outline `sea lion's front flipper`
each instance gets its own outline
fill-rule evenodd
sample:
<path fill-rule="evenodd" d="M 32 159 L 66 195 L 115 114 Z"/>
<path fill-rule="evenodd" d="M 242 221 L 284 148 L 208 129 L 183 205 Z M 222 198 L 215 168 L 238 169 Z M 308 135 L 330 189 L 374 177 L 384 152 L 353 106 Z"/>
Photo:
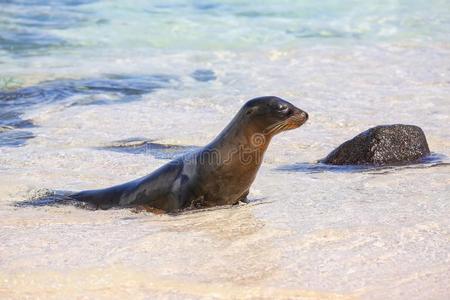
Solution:
<path fill-rule="evenodd" d="M 239 202 L 245 203 L 249 203 L 249 201 L 247 197 L 249 193 L 249 190 L 247 190 L 247 191 L 243 193 L 236 203 L 237 204 L 239 204 Z"/>

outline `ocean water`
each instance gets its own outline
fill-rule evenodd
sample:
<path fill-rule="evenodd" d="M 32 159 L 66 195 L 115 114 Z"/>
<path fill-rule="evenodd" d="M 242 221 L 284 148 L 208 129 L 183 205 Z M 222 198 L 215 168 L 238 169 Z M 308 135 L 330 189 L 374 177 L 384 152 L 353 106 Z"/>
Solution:
<path fill-rule="evenodd" d="M 32 298 L 237 299 L 449 299 L 450 287 L 450 4 L 447 0 L 319 1 L 144 1 L 36 0 L 0 1 L 0 298 Z M 143 176 L 176 156 L 208 143 L 228 122 L 246 100 L 263 95 L 278 95 L 308 112 L 311 119 L 301 128 L 274 137 L 250 193 L 250 204 L 168 216 L 122 210 L 90 211 L 68 206 L 16 207 L 16 202 L 40 196 L 50 190 L 78 190 L 110 186 Z M 424 130 L 433 156 L 419 164 L 388 168 L 359 168 L 327 167 L 316 163 L 336 146 L 371 126 L 397 123 L 416 124 Z"/>

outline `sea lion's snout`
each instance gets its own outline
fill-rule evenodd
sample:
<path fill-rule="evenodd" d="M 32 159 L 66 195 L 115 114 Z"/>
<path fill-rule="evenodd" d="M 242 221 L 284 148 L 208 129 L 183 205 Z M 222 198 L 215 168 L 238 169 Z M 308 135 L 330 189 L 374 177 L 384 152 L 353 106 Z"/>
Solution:
<path fill-rule="evenodd" d="M 303 111 L 302 111 L 300 115 L 301 115 L 301 118 L 303 118 L 305 122 L 307 121 L 309 117 L 308 113 L 307 113 Z"/>
<path fill-rule="evenodd" d="M 305 123 L 308 119 L 308 113 L 294 106 L 293 109 L 293 113 L 289 118 L 289 122 L 291 126 L 289 126 L 290 128 L 288 129 L 293 129 L 299 127 Z"/>
<path fill-rule="evenodd" d="M 302 110 L 297 108 L 297 112 L 296 113 L 298 117 L 298 118 L 301 122 L 301 125 L 305 123 L 308 119 L 309 117 L 308 113 Z"/>

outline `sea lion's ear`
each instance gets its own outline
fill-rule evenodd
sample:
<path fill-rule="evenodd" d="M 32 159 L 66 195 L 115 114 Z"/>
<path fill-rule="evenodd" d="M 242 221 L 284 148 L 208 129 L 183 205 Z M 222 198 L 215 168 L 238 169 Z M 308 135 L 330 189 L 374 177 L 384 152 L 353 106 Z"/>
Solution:
<path fill-rule="evenodd" d="M 246 115 L 250 115 L 251 114 L 255 111 L 256 111 L 257 108 L 255 107 L 251 107 L 250 109 L 249 107 L 245 113 Z"/>

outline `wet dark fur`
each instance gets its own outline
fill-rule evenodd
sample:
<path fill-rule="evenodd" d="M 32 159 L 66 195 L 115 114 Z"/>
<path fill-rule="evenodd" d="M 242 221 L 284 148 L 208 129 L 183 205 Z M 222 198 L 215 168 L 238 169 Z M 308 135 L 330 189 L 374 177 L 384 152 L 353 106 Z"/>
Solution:
<path fill-rule="evenodd" d="M 299 127 L 307 120 L 308 115 L 304 112 L 290 103 L 277 97 L 269 96 L 252 99 L 245 104 L 229 124 L 211 143 L 195 152 L 176 159 L 144 177 L 130 182 L 104 189 L 84 191 L 70 195 L 71 198 L 84 202 L 95 208 L 105 209 L 116 206 L 129 207 L 141 206 L 155 208 L 169 213 L 190 207 L 196 208 L 235 204 L 246 199 L 250 187 L 262 162 L 262 158 L 272 137 L 279 132 Z"/>

